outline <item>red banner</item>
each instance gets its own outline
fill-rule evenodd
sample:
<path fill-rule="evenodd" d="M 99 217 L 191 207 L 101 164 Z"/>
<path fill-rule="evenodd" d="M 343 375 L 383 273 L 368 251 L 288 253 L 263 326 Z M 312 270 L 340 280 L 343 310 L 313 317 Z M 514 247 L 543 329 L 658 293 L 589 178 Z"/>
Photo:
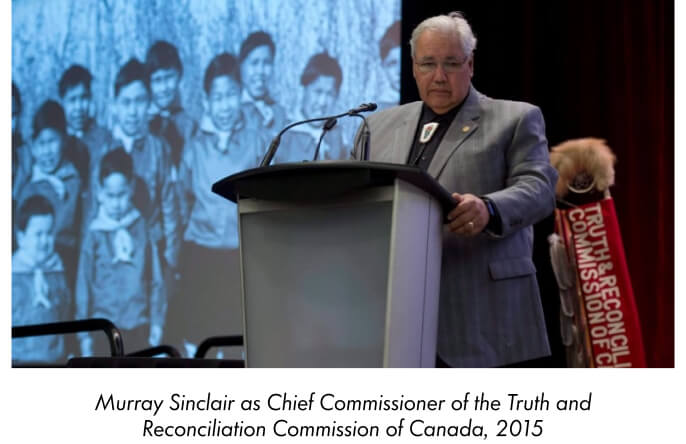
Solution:
<path fill-rule="evenodd" d="M 645 367 L 645 357 L 638 316 L 613 200 L 607 198 L 600 201 L 568 209 L 556 209 L 556 232 L 563 240 L 571 262 L 575 266 L 577 278 L 577 292 L 582 321 L 580 328 L 585 329 L 586 347 L 591 353 L 591 367 Z"/>

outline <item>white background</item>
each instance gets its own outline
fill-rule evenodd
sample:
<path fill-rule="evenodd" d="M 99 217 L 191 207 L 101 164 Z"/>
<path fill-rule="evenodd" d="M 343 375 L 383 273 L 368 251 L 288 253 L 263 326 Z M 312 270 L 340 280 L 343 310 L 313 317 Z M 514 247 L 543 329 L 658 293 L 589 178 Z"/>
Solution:
<path fill-rule="evenodd" d="M 1 312 L 0 366 L 2 373 L 0 443 L 133 443 L 147 441 L 142 436 L 143 420 L 150 415 L 143 412 L 95 412 L 94 407 L 100 393 L 139 399 L 168 397 L 175 392 L 203 398 L 208 390 L 219 397 L 227 394 L 236 399 L 252 398 L 260 399 L 276 391 L 308 396 L 310 392 L 333 392 L 342 398 L 385 396 L 448 399 L 484 391 L 491 397 L 504 399 L 510 391 L 532 396 L 544 390 L 548 399 L 564 397 L 584 397 L 593 392 L 591 412 L 508 413 L 504 411 L 489 414 L 453 413 L 449 409 L 439 414 L 376 414 L 372 413 L 328 415 L 319 413 L 291 414 L 287 418 L 293 422 L 328 423 L 334 418 L 340 423 L 357 419 L 361 422 L 391 423 L 401 416 L 422 416 L 428 421 L 447 424 L 458 423 L 472 415 L 478 423 L 488 424 L 489 442 L 587 443 L 682 443 L 685 418 L 683 356 L 679 348 L 683 341 L 683 328 L 676 322 L 676 369 L 618 370 L 537 370 L 523 369 L 461 370 L 442 369 L 428 370 L 230 370 L 226 369 L 204 370 L 149 369 L 77 370 L 10 369 L 10 256 L 9 235 L 1 235 L 3 304 Z M 4 1 L 0 15 L 2 21 L 3 105 L 0 109 L 0 127 L 5 140 L 3 185 L 8 191 L 11 179 L 10 168 L 10 4 Z M 541 438 L 496 439 L 494 423 L 500 417 L 525 419 L 544 418 L 544 432 Z M 676 231 L 676 319 L 684 319 L 680 297 L 683 293 L 683 231 Z M 676 82 L 676 147 L 684 147 L 682 84 Z M 217 414 L 218 417 L 240 415 L 268 425 L 283 414 L 271 412 Z M 676 80 L 683 71 L 683 57 L 679 50 L 683 45 L 683 31 L 676 25 Z M 162 422 L 194 422 L 191 415 L 163 413 L 155 420 Z M 2 209 L 11 209 L 10 192 L 0 193 Z M 428 439 L 408 438 L 386 438 L 386 442 L 424 442 Z M 676 227 L 683 220 L 682 202 L 676 202 Z M 677 191 L 684 190 L 683 174 L 675 174 Z M 683 21 L 682 2 L 676 2 L 677 23 Z M 680 149 L 675 151 L 677 169 L 685 164 Z M 9 234 L 10 218 L 6 212 L 1 226 Z M 215 414 L 199 414 L 195 422 L 203 423 Z M 274 442 L 277 438 L 253 439 L 239 441 Z M 301 440 L 307 442 L 327 442 L 322 439 Z M 204 443 L 213 438 L 199 438 Z M 352 442 L 344 439 L 332 440 L 339 442 Z"/>

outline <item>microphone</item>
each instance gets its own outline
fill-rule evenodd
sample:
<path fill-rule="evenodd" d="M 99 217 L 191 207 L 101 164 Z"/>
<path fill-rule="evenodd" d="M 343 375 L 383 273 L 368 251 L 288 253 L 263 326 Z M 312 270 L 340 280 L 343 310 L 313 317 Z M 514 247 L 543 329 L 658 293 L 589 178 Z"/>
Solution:
<path fill-rule="evenodd" d="M 364 117 L 359 113 L 376 110 L 377 106 L 375 103 L 367 103 L 361 105 L 346 112 L 331 116 L 308 119 L 291 123 L 282 129 L 274 138 L 260 164 L 260 167 L 268 166 L 272 160 L 279 146 L 281 137 L 284 133 L 293 127 L 302 124 L 320 121 L 328 121 L 331 119 L 337 119 L 346 116 L 356 116 L 360 117 L 364 120 L 367 131 L 367 140 L 368 138 L 368 126 Z M 335 121 L 328 129 L 325 128 L 324 133 L 335 125 Z"/>
<path fill-rule="evenodd" d="M 348 111 L 349 115 L 362 113 L 363 112 L 369 112 L 374 111 L 378 108 L 376 103 L 366 103 L 359 105 L 359 106 Z"/>
<path fill-rule="evenodd" d="M 335 126 L 337 122 L 337 118 L 330 118 L 324 123 L 322 132 L 320 136 L 318 141 L 313 159 L 313 161 L 316 161 L 318 157 L 321 144 L 325 134 Z"/>

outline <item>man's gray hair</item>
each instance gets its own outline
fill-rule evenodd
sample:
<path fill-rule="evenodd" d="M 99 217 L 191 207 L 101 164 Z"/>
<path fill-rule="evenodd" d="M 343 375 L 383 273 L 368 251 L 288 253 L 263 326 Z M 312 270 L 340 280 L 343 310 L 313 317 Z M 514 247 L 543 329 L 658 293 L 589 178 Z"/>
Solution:
<path fill-rule="evenodd" d="M 477 40 L 472 31 L 471 27 L 461 12 L 452 12 L 447 15 L 441 15 L 428 18 L 423 21 L 413 30 L 410 41 L 412 59 L 415 55 L 415 45 L 421 33 L 428 29 L 444 32 L 452 32 L 457 34 L 464 53 L 468 56 L 472 54 L 476 47 Z"/>

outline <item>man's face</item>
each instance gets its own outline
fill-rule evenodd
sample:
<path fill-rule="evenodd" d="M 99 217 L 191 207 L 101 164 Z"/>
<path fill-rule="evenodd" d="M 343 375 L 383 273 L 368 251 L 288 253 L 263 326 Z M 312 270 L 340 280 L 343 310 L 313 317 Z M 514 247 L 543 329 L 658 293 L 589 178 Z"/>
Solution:
<path fill-rule="evenodd" d="M 105 213 L 109 217 L 115 220 L 119 220 L 127 214 L 131 207 L 132 190 L 129 182 L 124 175 L 118 172 L 114 172 L 103 179 L 99 195 L 99 200 Z"/>
<path fill-rule="evenodd" d="M 302 112 L 305 118 L 315 118 L 324 116 L 328 114 L 337 97 L 336 84 L 336 79 L 332 76 L 319 76 L 311 83 L 304 88 L 304 92 Z"/>
<path fill-rule="evenodd" d="M 462 102 L 468 93 L 473 73 L 473 57 L 464 54 L 457 34 L 429 29 L 421 33 L 415 45 L 415 56 L 413 62 L 413 73 L 421 99 L 437 114 L 444 114 Z"/>
<path fill-rule="evenodd" d="M 31 150 L 34 161 L 38 167 L 46 174 L 52 174 L 58 167 L 61 161 L 62 155 L 62 135 L 57 130 L 50 128 L 43 128 L 34 140 L 32 144 Z"/>
<path fill-rule="evenodd" d="M 401 51 L 399 46 L 398 46 L 391 49 L 388 53 L 386 57 L 382 62 L 384 72 L 389 83 L 393 90 L 399 92 L 400 90 L 400 73 L 401 75 L 400 61 Z"/>
<path fill-rule="evenodd" d="M 168 109 L 176 97 L 180 78 L 179 72 L 176 69 L 171 68 L 167 69 L 159 69 L 153 72 L 150 77 L 150 86 L 153 102 L 160 110 Z"/>
<path fill-rule="evenodd" d="M 212 82 L 210 92 L 207 98 L 207 104 L 212 121 L 217 129 L 224 131 L 228 131 L 232 130 L 240 114 L 240 88 L 236 81 L 231 77 L 227 76 L 218 76 Z"/>
<path fill-rule="evenodd" d="M 260 99 L 266 96 L 268 91 L 268 84 L 271 78 L 273 67 L 273 59 L 271 51 L 267 45 L 257 47 L 251 51 L 241 64 L 240 68 L 241 76 L 241 81 L 250 96 L 256 99 Z"/>
<path fill-rule="evenodd" d="M 127 136 L 133 137 L 141 134 L 146 123 L 145 118 L 149 101 L 148 92 L 143 82 L 137 80 L 122 87 L 115 101 L 115 106 L 118 124 Z"/>
<path fill-rule="evenodd" d="M 62 103 L 65 113 L 68 127 L 76 131 L 83 131 L 88 115 L 91 98 L 90 94 L 84 84 L 79 84 L 66 91 L 62 99 Z"/>
<path fill-rule="evenodd" d="M 23 250 L 39 264 L 45 261 L 54 252 L 54 238 L 53 225 L 54 217 L 50 214 L 43 215 L 37 214 L 30 217 L 25 230 L 17 232 L 17 241 L 19 248 Z"/>

